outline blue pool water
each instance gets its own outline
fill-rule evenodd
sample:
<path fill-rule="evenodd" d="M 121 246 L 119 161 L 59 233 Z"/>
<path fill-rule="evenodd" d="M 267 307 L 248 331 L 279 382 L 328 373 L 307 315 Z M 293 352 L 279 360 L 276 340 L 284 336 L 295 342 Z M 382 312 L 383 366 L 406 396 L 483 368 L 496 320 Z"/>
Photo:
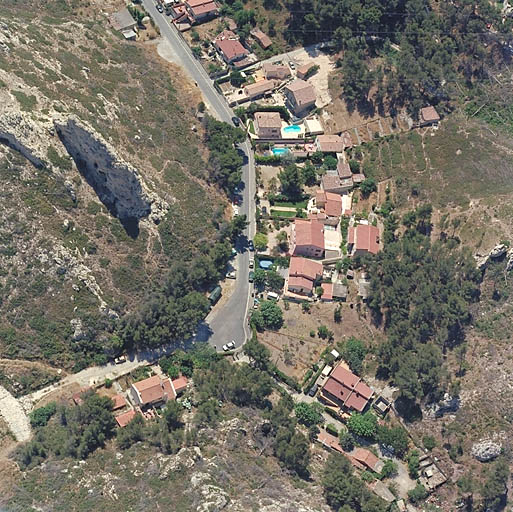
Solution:
<path fill-rule="evenodd" d="M 291 125 L 284 127 L 283 130 L 284 133 L 297 133 L 301 132 L 301 127 L 297 125 Z"/>
<path fill-rule="evenodd" d="M 273 148 L 272 151 L 273 154 L 277 156 L 280 156 L 290 151 L 286 148 Z"/>
<path fill-rule="evenodd" d="M 267 270 L 268 269 L 272 266 L 273 262 L 270 260 L 260 260 L 259 264 L 260 268 Z"/>

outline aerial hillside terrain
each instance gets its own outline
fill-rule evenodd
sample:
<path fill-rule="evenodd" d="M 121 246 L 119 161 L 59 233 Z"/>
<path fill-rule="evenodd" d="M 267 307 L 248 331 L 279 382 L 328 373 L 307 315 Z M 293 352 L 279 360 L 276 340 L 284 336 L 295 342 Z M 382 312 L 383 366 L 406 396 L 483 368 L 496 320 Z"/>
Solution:
<path fill-rule="evenodd" d="M 0 358 L 37 360 L 68 369 L 102 361 L 111 341 L 112 323 L 127 312 L 137 310 L 149 288 L 161 282 L 170 264 L 191 260 L 200 244 L 212 240 L 216 231 L 211 222 L 216 211 L 222 218 L 222 196 L 206 183 L 206 151 L 197 132 L 195 113 L 200 99 L 176 69 L 159 59 L 152 47 L 127 42 L 110 29 L 106 15 L 91 5 L 79 16 L 75 3 L 46 2 L 43 9 L 32 9 L 38 2 L 5 2 L 2 6 L 0 61 L 0 164 L 2 185 Z M 54 378 L 37 370 L 34 380 Z"/>

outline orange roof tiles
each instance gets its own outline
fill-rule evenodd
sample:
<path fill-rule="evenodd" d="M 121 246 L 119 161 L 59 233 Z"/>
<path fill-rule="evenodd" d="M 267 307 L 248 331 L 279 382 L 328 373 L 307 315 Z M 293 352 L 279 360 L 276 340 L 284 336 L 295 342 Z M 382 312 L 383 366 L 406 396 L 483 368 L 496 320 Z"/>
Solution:
<path fill-rule="evenodd" d="M 169 378 L 162 380 L 158 374 L 154 376 L 132 384 L 133 386 L 139 393 L 142 405 L 145 405 L 167 399 L 175 399 L 175 394 L 172 388 L 171 383 Z"/>
<path fill-rule="evenodd" d="M 122 395 L 118 394 L 111 398 L 114 403 L 113 408 L 113 410 L 116 410 L 122 408 L 127 405 L 127 403 L 125 399 Z"/>
<path fill-rule="evenodd" d="M 184 376 L 182 376 L 178 378 L 171 381 L 174 389 L 176 393 L 178 393 L 186 389 L 188 383 L 188 379 Z"/>
<path fill-rule="evenodd" d="M 294 224 L 295 234 L 295 242 L 296 246 L 313 246 L 321 249 L 325 249 L 323 227 L 322 223 L 315 220 L 296 220 Z"/>
<path fill-rule="evenodd" d="M 359 224 L 355 227 L 354 234 L 354 250 L 366 251 L 372 254 L 377 254 L 379 251 L 379 229 L 375 226 L 369 225 Z"/>
<path fill-rule="evenodd" d="M 377 468 L 383 465 L 377 456 L 368 450 L 358 447 L 351 452 L 351 456 L 358 461 L 372 470 L 379 472 Z"/>
<path fill-rule="evenodd" d="M 250 32 L 251 34 L 264 49 L 266 49 L 272 45 L 272 40 L 261 30 L 259 28 L 255 28 Z"/>
<path fill-rule="evenodd" d="M 425 107 L 420 110 L 420 116 L 422 121 L 427 122 L 436 122 L 440 120 L 440 117 L 434 106 L 427 106 L 429 107 Z"/>
<path fill-rule="evenodd" d="M 117 423 L 118 423 L 119 427 L 123 428 L 130 423 L 136 415 L 137 414 L 135 410 L 131 410 L 127 412 L 122 414 L 115 417 Z"/>
<path fill-rule="evenodd" d="M 224 56 L 227 60 L 231 60 L 237 57 L 249 55 L 249 51 L 241 44 L 239 40 L 233 39 L 221 39 L 215 41 L 215 45 Z"/>
<path fill-rule="evenodd" d="M 323 289 L 323 293 L 321 297 L 321 300 L 327 300 L 325 301 L 333 300 L 333 294 L 334 284 L 332 283 L 322 283 L 321 285 Z"/>
<path fill-rule="evenodd" d="M 335 135 L 319 135 L 317 138 L 317 143 L 319 150 L 323 152 L 338 153 L 343 153 L 345 146 L 342 137 Z"/>
<path fill-rule="evenodd" d="M 316 261 L 310 260 L 306 258 L 292 256 L 290 260 L 289 269 L 289 276 L 301 276 L 314 281 L 321 276 L 322 276 L 323 268 L 322 264 Z"/>

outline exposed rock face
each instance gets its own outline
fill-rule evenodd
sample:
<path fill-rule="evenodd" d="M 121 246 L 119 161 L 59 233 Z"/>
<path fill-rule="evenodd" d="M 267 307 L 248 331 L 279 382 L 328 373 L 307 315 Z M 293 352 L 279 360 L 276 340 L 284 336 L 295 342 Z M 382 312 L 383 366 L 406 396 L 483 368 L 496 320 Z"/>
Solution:
<path fill-rule="evenodd" d="M 69 118 L 65 121 L 54 120 L 57 133 L 68 152 L 74 160 L 80 172 L 95 191 L 99 198 L 112 214 L 123 221 L 132 219 L 137 220 L 148 216 L 151 212 L 151 201 L 145 193 L 137 170 L 127 163 L 120 160 L 106 142 L 82 126 L 78 119 Z"/>
<path fill-rule="evenodd" d="M 489 440 L 484 440 L 473 444 L 471 454 L 478 460 L 482 462 L 486 462 L 492 460 L 500 455 L 502 447 L 500 443 Z"/>
<path fill-rule="evenodd" d="M 454 413 L 460 408 L 461 402 L 460 398 L 451 396 L 447 392 L 443 399 L 438 402 L 433 403 L 426 406 L 426 417 L 438 418 L 443 416 L 446 414 Z"/>

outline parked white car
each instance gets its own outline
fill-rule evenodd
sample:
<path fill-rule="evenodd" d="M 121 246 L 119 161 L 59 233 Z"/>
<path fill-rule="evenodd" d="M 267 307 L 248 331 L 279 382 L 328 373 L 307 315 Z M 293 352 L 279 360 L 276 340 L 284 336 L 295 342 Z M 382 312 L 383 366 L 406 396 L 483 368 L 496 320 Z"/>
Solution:
<path fill-rule="evenodd" d="M 228 272 L 226 275 L 227 278 L 230 279 L 236 279 L 236 271 L 235 270 Z"/>
<path fill-rule="evenodd" d="M 223 344 L 222 350 L 226 352 L 227 351 L 234 350 L 235 348 L 235 341 L 233 340 L 228 343 L 224 345 Z"/>

